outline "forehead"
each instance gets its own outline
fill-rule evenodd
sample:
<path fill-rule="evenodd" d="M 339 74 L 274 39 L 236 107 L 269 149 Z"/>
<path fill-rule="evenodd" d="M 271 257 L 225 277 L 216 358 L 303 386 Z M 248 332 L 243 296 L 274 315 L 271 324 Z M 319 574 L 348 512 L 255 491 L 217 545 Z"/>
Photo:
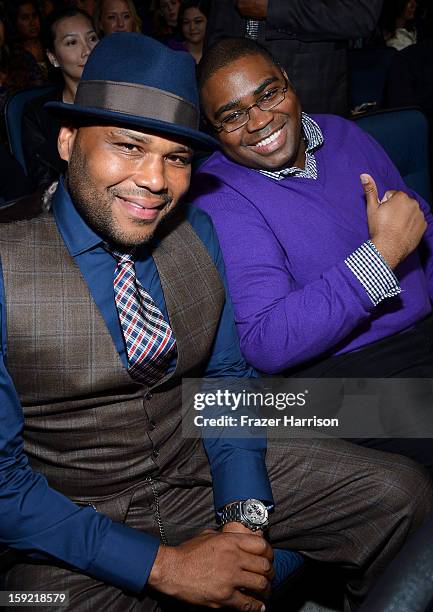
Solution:
<path fill-rule="evenodd" d="M 103 7 L 104 12 L 113 11 L 128 11 L 129 9 L 128 5 L 126 1 L 127 0 L 105 0 Z"/>
<path fill-rule="evenodd" d="M 180 2 L 179 0 L 160 0 L 160 7 L 161 9 L 171 7 L 169 6 L 174 6 L 181 3 Z"/>
<path fill-rule="evenodd" d="M 192 19 L 198 17 L 204 17 L 204 14 L 196 7 L 190 7 L 184 11 L 183 17 L 186 18 Z"/>
<path fill-rule="evenodd" d="M 255 54 L 239 58 L 228 65 L 218 69 L 205 83 L 202 89 L 203 102 L 206 108 L 217 108 L 234 100 L 245 98 L 249 96 L 253 96 L 256 89 L 266 80 L 275 77 L 277 81 L 283 78 L 280 68 L 271 61 L 259 54 Z"/>
<path fill-rule="evenodd" d="M 35 6 L 30 3 L 27 3 L 20 6 L 18 16 L 23 16 L 28 14 L 32 14 L 36 12 Z"/>
<path fill-rule="evenodd" d="M 90 20 L 83 15 L 77 14 L 77 15 L 66 17 L 58 21 L 53 25 L 54 34 L 56 37 L 62 37 L 71 32 L 83 31 L 87 32 L 88 31 L 93 30 Z"/>

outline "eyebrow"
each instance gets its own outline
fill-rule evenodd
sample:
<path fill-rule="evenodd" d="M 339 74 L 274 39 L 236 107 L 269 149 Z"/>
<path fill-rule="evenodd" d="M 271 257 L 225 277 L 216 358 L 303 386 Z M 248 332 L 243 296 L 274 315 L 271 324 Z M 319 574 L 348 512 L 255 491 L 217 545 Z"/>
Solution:
<path fill-rule="evenodd" d="M 227 111 L 231 110 L 241 105 L 241 100 L 238 98 L 232 100 L 219 108 L 215 114 L 215 118 L 217 118 L 222 114 Z M 253 91 L 253 95 L 257 95 L 261 93 L 265 90 L 267 86 L 274 82 L 279 80 L 277 76 L 273 76 L 266 79 Z"/>
<path fill-rule="evenodd" d="M 172 153 L 185 153 L 191 155 L 193 154 L 193 149 L 186 146 L 180 145 L 178 145 L 177 148 L 172 151 Z"/>
<path fill-rule="evenodd" d="M 118 128 L 118 129 L 111 131 L 111 135 L 115 137 L 125 137 L 140 143 L 149 144 L 150 140 L 146 135 L 133 132 L 127 129 Z"/>
<path fill-rule="evenodd" d="M 68 32 L 70 33 L 66 33 L 62 38 L 62 40 L 70 36 L 79 36 L 79 33 L 77 32 Z M 96 33 L 94 29 L 93 28 L 84 33 L 87 34 L 85 35 L 92 33 Z"/>
<path fill-rule="evenodd" d="M 126 129 L 119 128 L 112 131 L 111 134 L 112 137 L 125 137 L 139 143 L 144 144 L 151 144 L 151 139 L 147 136 L 143 134 L 139 134 Z M 193 154 L 193 149 L 185 145 L 180 144 L 176 143 L 171 153 L 182 153 Z"/>

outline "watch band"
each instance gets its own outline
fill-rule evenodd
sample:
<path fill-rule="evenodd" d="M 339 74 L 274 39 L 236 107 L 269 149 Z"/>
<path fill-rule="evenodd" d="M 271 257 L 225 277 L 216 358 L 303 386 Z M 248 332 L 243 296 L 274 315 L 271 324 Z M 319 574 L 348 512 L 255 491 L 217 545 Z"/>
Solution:
<path fill-rule="evenodd" d="M 268 524 L 267 517 L 267 510 L 263 503 L 255 499 L 247 499 L 249 500 L 235 502 L 226 506 L 221 513 L 220 521 L 222 526 L 230 522 L 236 522 L 240 523 L 252 531 L 265 530 Z M 245 508 L 249 503 L 258 504 L 263 508 L 264 513 L 263 520 L 256 521 L 245 513 Z"/>
<path fill-rule="evenodd" d="M 235 502 L 225 507 L 222 512 L 221 517 L 221 525 L 231 522 L 242 522 L 241 517 L 240 502 Z"/>

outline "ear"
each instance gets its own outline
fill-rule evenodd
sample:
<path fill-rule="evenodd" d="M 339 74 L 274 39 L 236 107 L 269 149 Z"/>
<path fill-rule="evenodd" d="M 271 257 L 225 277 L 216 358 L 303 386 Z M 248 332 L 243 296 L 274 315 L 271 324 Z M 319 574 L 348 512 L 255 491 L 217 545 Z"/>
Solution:
<path fill-rule="evenodd" d="M 60 157 L 67 162 L 69 162 L 71 156 L 78 130 L 79 129 L 71 126 L 62 126 L 59 133 L 58 140 L 58 149 Z"/>
<path fill-rule="evenodd" d="M 282 73 L 286 79 L 291 89 L 296 93 L 295 87 L 294 86 L 287 74 L 286 70 L 280 67 L 280 69 Z"/>
<path fill-rule="evenodd" d="M 47 50 L 46 53 L 47 56 L 49 61 L 52 65 L 53 67 L 58 68 L 59 66 L 59 64 L 56 57 L 55 56 L 52 52 Z"/>

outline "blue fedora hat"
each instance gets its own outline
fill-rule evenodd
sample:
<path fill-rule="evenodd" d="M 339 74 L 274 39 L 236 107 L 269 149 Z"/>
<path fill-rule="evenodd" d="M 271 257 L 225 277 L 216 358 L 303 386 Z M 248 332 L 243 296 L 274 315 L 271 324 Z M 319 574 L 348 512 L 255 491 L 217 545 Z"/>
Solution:
<path fill-rule="evenodd" d="M 73 122 L 111 122 L 179 137 L 200 148 L 213 149 L 219 146 L 217 141 L 199 130 L 199 102 L 195 74 L 195 62 L 188 53 L 172 50 L 153 39 L 137 33 L 117 33 L 104 37 L 92 51 L 85 66 L 73 105 L 60 102 L 49 102 L 45 106 L 50 113 Z"/>

